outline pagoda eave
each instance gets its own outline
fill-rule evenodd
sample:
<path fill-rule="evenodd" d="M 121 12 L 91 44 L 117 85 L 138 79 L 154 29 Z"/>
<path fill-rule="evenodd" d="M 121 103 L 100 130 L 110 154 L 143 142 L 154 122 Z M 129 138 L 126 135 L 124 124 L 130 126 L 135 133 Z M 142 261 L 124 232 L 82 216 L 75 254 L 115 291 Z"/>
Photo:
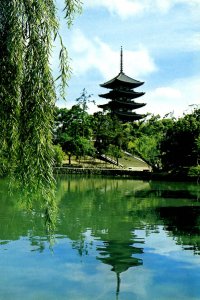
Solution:
<path fill-rule="evenodd" d="M 142 92 L 128 91 L 113 90 L 108 93 L 104 94 L 99 94 L 99 98 L 100 97 L 108 99 L 112 99 L 114 100 L 121 97 L 123 98 L 130 99 L 134 99 L 142 96 L 146 93 Z"/>
<path fill-rule="evenodd" d="M 117 76 L 110 80 L 102 84 L 99 85 L 102 87 L 107 88 L 111 88 L 119 87 L 121 85 L 126 86 L 130 88 L 135 88 L 140 86 L 144 84 L 144 82 L 138 81 L 126 75 L 122 72 L 120 72 Z"/>
<path fill-rule="evenodd" d="M 97 105 L 99 109 L 100 108 L 106 110 L 110 108 L 110 106 L 108 102 L 107 104 Z"/>
<path fill-rule="evenodd" d="M 111 101 L 105 104 L 99 105 L 98 106 L 99 108 L 106 109 L 113 109 L 122 107 L 122 106 L 127 109 L 133 109 L 131 110 L 135 109 L 140 108 L 146 105 L 146 103 L 139 103 L 128 101 L 130 102 L 125 102 L 117 100 L 113 101 Z"/>
<path fill-rule="evenodd" d="M 99 97 L 104 98 L 110 100 L 106 103 L 97 106 L 100 108 L 111 113 L 111 115 L 115 115 L 123 122 L 129 122 L 142 119 L 146 116 L 143 114 L 138 114 L 132 111 L 147 105 L 144 103 L 139 103 L 135 102 L 135 98 L 139 98 L 145 94 L 144 92 L 137 92 L 134 90 L 145 83 L 140 81 L 139 81 L 126 75 L 123 71 L 123 52 L 121 46 L 120 63 L 120 71 L 118 75 L 110 80 L 100 85 L 101 87 L 106 88 L 111 90 L 106 93 L 100 95 L 99 93 Z"/>
<path fill-rule="evenodd" d="M 114 112 L 118 117 L 120 119 L 124 121 L 134 121 L 142 119 L 147 115 L 142 114 L 130 113 L 126 112 L 128 113 L 123 112 L 115 111 Z"/>

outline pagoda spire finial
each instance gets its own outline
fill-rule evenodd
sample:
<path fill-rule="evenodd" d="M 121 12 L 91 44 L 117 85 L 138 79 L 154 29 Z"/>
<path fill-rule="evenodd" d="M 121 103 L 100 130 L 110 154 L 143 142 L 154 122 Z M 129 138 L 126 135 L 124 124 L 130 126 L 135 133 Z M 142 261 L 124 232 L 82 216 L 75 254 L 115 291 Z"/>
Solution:
<path fill-rule="evenodd" d="M 123 73 L 123 49 L 121 45 L 121 49 L 120 60 L 120 73 Z"/>

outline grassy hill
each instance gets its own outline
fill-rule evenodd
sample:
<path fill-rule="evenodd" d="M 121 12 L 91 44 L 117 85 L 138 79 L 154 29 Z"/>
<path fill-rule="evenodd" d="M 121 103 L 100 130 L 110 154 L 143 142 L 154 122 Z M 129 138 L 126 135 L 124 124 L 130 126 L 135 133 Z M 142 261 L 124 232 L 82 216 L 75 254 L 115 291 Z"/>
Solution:
<path fill-rule="evenodd" d="M 150 168 L 144 161 L 139 158 L 134 156 L 130 156 L 130 155 L 124 153 L 122 158 L 119 158 L 119 163 L 123 165 L 125 167 L 123 168 L 133 169 L 150 170 Z"/>
<path fill-rule="evenodd" d="M 95 159 L 91 157 L 86 157 L 79 160 L 76 160 L 74 156 L 71 161 L 71 166 L 74 167 L 80 167 L 99 168 L 120 168 L 120 167 L 110 163 L 104 161 L 99 159 Z M 122 158 L 119 158 L 119 164 L 124 166 L 122 167 L 126 169 L 141 170 L 150 170 L 150 167 L 143 161 L 141 159 L 134 156 L 131 156 L 125 153 L 124 153 Z M 64 166 L 70 166 L 68 165 L 68 161 L 67 159 L 63 162 L 64 164 Z"/>

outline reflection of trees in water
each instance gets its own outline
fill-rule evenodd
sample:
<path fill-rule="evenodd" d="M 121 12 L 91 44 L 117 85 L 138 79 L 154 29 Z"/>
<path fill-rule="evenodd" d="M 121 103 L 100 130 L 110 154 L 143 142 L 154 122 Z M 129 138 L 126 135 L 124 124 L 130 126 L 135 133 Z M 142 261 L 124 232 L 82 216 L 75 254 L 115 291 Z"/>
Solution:
<path fill-rule="evenodd" d="M 183 206 L 181 207 L 161 207 L 157 209 L 158 213 L 160 217 L 163 221 L 165 230 L 171 233 L 172 236 L 176 238 L 176 242 L 181 245 L 183 245 L 183 249 L 188 250 L 193 250 L 195 254 L 200 254 L 200 206 Z"/>
<path fill-rule="evenodd" d="M 198 188 L 195 184 L 177 183 L 170 182 L 166 183 L 155 182 L 145 183 L 138 181 L 133 186 L 134 181 L 112 180 L 107 180 L 101 181 L 101 179 L 95 187 L 95 180 L 85 186 L 85 182 L 80 187 L 80 195 L 73 196 L 74 193 L 75 183 L 71 183 L 71 188 L 68 192 L 68 205 L 74 196 L 75 206 L 75 212 L 72 207 L 73 220 L 80 218 L 81 222 L 77 223 L 77 239 L 79 234 L 88 228 L 92 228 L 92 234 L 97 237 L 101 236 L 101 232 L 110 226 L 112 228 L 118 227 L 123 232 L 139 227 L 144 228 L 148 231 L 156 230 L 156 225 L 169 225 L 164 228 L 172 233 L 178 243 L 185 245 L 191 245 L 197 254 L 197 249 L 200 249 L 199 237 L 199 228 L 200 224 L 199 217 Z M 132 224 L 132 228 L 121 228 L 120 219 L 120 215 L 127 220 L 122 224 Z M 187 219 L 187 211 L 190 212 Z M 64 195 L 62 202 L 66 199 Z M 163 213 L 168 210 L 170 213 Z M 107 240 L 106 238 L 102 237 L 103 240 Z M 81 228 L 80 223 L 84 226 Z M 83 200 L 86 196 L 87 200 Z"/>
<path fill-rule="evenodd" d="M 111 266 L 111 270 L 116 273 L 116 279 L 117 283 L 116 294 L 118 296 L 120 289 L 120 274 L 132 267 L 138 266 L 142 264 L 142 259 L 136 256 L 143 254 L 143 249 L 138 244 L 143 242 L 136 237 L 132 232 L 140 225 L 140 219 L 133 213 L 135 204 L 131 199 L 127 201 L 124 196 L 131 190 L 133 193 L 137 190 L 148 186 L 148 183 L 144 183 L 140 181 L 131 181 L 107 180 L 97 180 L 95 186 L 95 181 L 90 181 L 85 184 L 84 179 L 77 188 L 77 182 L 72 182 L 66 185 L 67 189 L 67 193 L 63 194 L 63 198 L 61 202 L 61 210 L 64 217 L 60 219 L 65 223 L 64 219 L 68 220 L 68 224 L 65 228 L 65 234 L 74 241 L 72 247 L 76 248 L 80 255 L 87 255 L 90 249 L 90 245 L 84 239 L 84 234 L 90 227 L 93 238 L 103 240 L 103 244 L 96 247 L 98 253 L 97 258 L 100 261 Z M 62 229 L 64 224 L 60 224 Z"/>
<path fill-rule="evenodd" d="M 0 240 L 2 240 L 4 244 L 9 243 L 9 241 L 19 240 L 22 237 L 26 237 L 30 242 L 31 246 L 37 250 L 41 252 L 45 249 L 45 242 L 51 242 L 51 236 L 47 234 L 45 223 L 45 216 L 43 206 L 40 202 L 40 195 L 34 195 L 34 202 L 31 208 L 29 205 L 29 201 L 25 197 L 25 195 L 20 193 L 19 189 L 15 187 L 9 188 L 9 182 L 5 179 L 0 179 Z"/>
<path fill-rule="evenodd" d="M 111 266 L 111 270 L 116 273 L 116 296 L 120 291 L 120 274 L 133 267 L 142 265 L 142 259 L 136 256 L 143 254 L 143 249 L 138 245 L 144 242 L 136 237 L 133 232 L 140 225 L 140 220 L 136 214 L 130 213 L 134 211 L 135 203 L 131 200 L 125 199 L 125 195 L 131 190 L 133 193 L 137 190 L 148 186 L 148 183 L 140 181 L 113 180 L 109 179 L 97 180 L 92 179 L 86 181 L 81 179 L 78 183 L 72 180 L 70 184 L 65 182 L 65 186 L 68 192 L 62 194 L 63 196 L 60 209 L 62 214 L 60 226 L 58 230 L 59 232 L 63 231 L 73 242 L 71 247 L 76 248 L 80 256 L 89 254 L 91 245 L 85 241 L 84 234 L 90 227 L 92 238 L 103 241 L 103 244 L 97 246 L 96 251 L 98 252 L 97 259 L 103 263 Z"/>
<path fill-rule="evenodd" d="M 60 205 L 58 222 L 56 232 L 61 235 L 69 237 L 72 241 L 72 247 L 78 250 L 80 255 L 88 254 L 92 246 L 87 243 L 84 234 L 89 228 L 92 236 L 106 242 L 104 252 L 114 249 L 113 243 L 116 242 L 116 248 L 121 248 L 128 256 L 128 249 L 133 251 L 132 255 L 134 258 L 134 252 L 133 248 L 134 239 L 132 233 L 136 228 L 145 229 L 148 235 L 148 231 L 155 230 L 157 225 L 164 225 L 166 229 L 175 237 L 178 243 L 185 245 L 191 245 L 197 254 L 200 248 L 199 236 L 199 228 L 200 224 L 199 215 L 199 204 L 197 201 L 198 191 L 197 186 L 189 184 L 173 183 L 146 182 L 138 181 L 101 178 L 76 176 L 64 177 L 59 177 L 57 189 L 57 203 Z M 0 221 L 1 225 L 0 238 L 2 241 L 11 240 L 16 240 L 23 236 L 28 236 L 37 251 L 42 251 L 45 246 L 45 242 L 39 238 L 43 236 L 46 241 L 45 233 L 44 222 L 39 211 L 30 211 L 20 210 L 20 208 L 16 203 L 17 196 L 11 197 L 6 193 L 6 188 L 1 180 L 1 189 L 0 193 L 1 201 L 1 217 Z M 115 258 L 114 253 L 110 253 L 110 259 Z M 108 263 L 109 259 L 104 262 Z M 118 257 L 116 260 L 120 261 Z"/>
<path fill-rule="evenodd" d="M 185 200 L 198 201 L 200 194 L 199 184 L 194 184 L 183 182 L 167 182 L 161 181 L 162 182 L 152 181 L 150 183 L 149 181 L 149 186 L 143 189 L 137 190 L 135 193 L 135 197 L 141 198 L 156 199 L 162 200 L 164 199 Z M 189 206 L 191 204 L 187 201 Z"/>
<path fill-rule="evenodd" d="M 142 197 L 148 199 L 156 199 L 157 204 L 154 207 L 154 214 L 158 220 L 160 220 L 164 226 L 165 230 L 167 230 L 175 239 L 176 243 L 182 245 L 184 250 L 193 250 L 195 254 L 200 254 L 200 216 L 199 193 L 200 192 L 198 184 L 177 183 L 173 182 L 163 183 L 165 182 L 159 182 L 159 184 L 155 182 L 150 182 L 150 189 L 139 191 L 136 194 L 137 197 Z"/>
<path fill-rule="evenodd" d="M 165 230 L 169 232 L 174 238 L 177 244 L 182 245 L 184 250 L 193 250 L 195 254 L 200 254 L 200 216 L 199 193 L 200 192 L 198 184 L 177 183 L 173 182 L 158 182 L 150 182 L 150 189 L 141 190 L 136 193 L 136 197 L 141 197 L 144 199 L 151 200 L 150 203 L 154 202 L 154 204 L 152 216 L 156 217 L 156 219 L 164 225 Z M 152 206 L 149 208 L 152 209 Z"/>

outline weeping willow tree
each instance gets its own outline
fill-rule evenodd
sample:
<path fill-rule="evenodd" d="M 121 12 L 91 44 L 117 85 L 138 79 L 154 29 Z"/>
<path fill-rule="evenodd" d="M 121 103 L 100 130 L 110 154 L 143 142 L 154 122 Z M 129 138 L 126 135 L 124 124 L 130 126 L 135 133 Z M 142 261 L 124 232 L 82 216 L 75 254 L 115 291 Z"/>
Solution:
<path fill-rule="evenodd" d="M 1 0 L 0 3 L 0 174 L 7 174 L 16 177 L 22 188 L 27 188 L 31 191 L 40 189 L 47 199 L 53 185 L 53 165 L 52 130 L 54 115 L 54 109 L 56 97 L 55 84 L 50 66 L 50 59 L 53 45 L 55 38 L 59 38 L 61 43 L 60 58 L 60 79 L 63 92 L 67 82 L 69 73 L 69 69 L 67 51 L 63 44 L 59 33 L 58 12 L 57 12 L 55 0 Z M 63 0 L 65 15 L 68 27 L 71 26 L 75 13 L 80 12 L 81 4 L 78 0 Z"/>

